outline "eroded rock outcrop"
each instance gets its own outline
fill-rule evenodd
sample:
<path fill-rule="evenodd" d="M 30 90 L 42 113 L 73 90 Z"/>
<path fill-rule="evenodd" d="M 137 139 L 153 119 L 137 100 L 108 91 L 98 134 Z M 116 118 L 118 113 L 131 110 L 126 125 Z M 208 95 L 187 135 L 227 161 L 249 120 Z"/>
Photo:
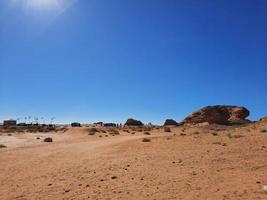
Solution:
<path fill-rule="evenodd" d="M 184 124 L 195 124 L 200 123 L 207 122 L 210 124 L 221 124 L 225 125 L 238 124 L 242 124 L 247 123 L 250 121 L 246 119 L 249 115 L 250 114 L 249 110 L 244 107 L 234 106 L 216 105 L 218 106 L 208 106 L 201 109 L 193 113 L 187 117 L 181 122 Z"/>
<path fill-rule="evenodd" d="M 171 119 L 166 119 L 165 124 L 164 122 L 164 126 L 171 126 L 172 125 L 177 126 L 178 124 L 175 120 Z"/>
<path fill-rule="evenodd" d="M 130 119 L 127 120 L 125 124 L 127 126 L 143 126 L 144 125 L 141 121 L 130 118 Z"/>
<path fill-rule="evenodd" d="M 263 117 L 259 120 L 262 121 L 266 121 L 267 123 L 267 116 L 265 117 Z"/>

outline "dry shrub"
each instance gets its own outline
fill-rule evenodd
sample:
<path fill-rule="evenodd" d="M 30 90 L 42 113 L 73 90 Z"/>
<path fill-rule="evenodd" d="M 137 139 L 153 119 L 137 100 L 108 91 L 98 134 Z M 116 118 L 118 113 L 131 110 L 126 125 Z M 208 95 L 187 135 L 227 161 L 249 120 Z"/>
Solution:
<path fill-rule="evenodd" d="M 236 139 L 244 137 L 243 135 L 239 134 L 234 134 L 234 135 L 230 133 L 227 134 L 228 138 L 233 139 L 231 138 Z"/>
<path fill-rule="evenodd" d="M 153 128 L 149 126 L 147 126 L 142 129 L 147 132 L 152 131 Z"/>
<path fill-rule="evenodd" d="M 224 146 L 228 146 L 227 145 L 226 143 L 218 142 L 213 142 L 212 144 Z"/>
<path fill-rule="evenodd" d="M 140 126 L 137 130 L 138 132 L 142 132 L 143 130 L 142 126 L 141 128 Z"/>
<path fill-rule="evenodd" d="M 129 127 L 132 131 L 137 132 L 142 132 L 143 131 L 143 127 L 133 126 L 131 127 Z"/>
<path fill-rule="evenodd" d="M 224 129 L 216 128 L 210 128 L 210 130 L 219 131 L 223 130 Z"/>
<path fill-rule="evenodd" d="M 95 128 L 91 128 L 87 131 L 89 132 L 88 135 L 94 135 L 98 132 L 100 132 Z"/>
<path fill-rule="evenodd" d="M 47 137 L 49 138 L 46 138 L 45 137 L 44 142 L 50 142 L 48 143 L 53 142 L 53 139 L 51 137 Z"/>
<path fill-rule="evenodd" d="M 60 128 L 56 131 L 59 131 L 64 133 L 69 130 L 68 129 L 68 128 L 63 127 L 61 128 Z"/>
<path fill-rule="evenodd" d="M 152 135 L 150 133 L 146 131 L 145 133 L 144 131 L 144 135 Z"/>
<path fill-rule="evenodd" d="M 210 133 L 214 136 L 218 136 L 218 134 L 219 133 L 215 132 Z"/>
<path fill-rule="evenodd" d="M 169 127 L 164 127 L 164 132 L 171 132 L 171 128 Z"/>
<path fill-rule="evenodd" d="M 0 144 L 0 148 L 6 148 L 6 146 L 2 144 Z"/>
<path fill-rule="evenodd" d="M 142 142 L 151 142 L 151 139 L 149 138 L 144 138 L 143 137 Z"/>
<path fill-rule="evenodd" d="M 118 130 L 114 128 L 113 129 L 109 129 L 108 132 L 113 135 L 119 135 L 120 134 Z"/>
<path fill-rule="evenodd" d="M 17 126 L 9 127 L 5 127 L 5 132 L 9 133 L 13 133 L 15 132 L 19 133 L 28 132 L 33 133 L 40 132 L 44 132 L 61 131 L 66 131 L 65 129 L 61 128 L 57 129 L 56 126 L 50 125 L 52 126 L 46 125 L 29 125 L 25 126 Z"/>

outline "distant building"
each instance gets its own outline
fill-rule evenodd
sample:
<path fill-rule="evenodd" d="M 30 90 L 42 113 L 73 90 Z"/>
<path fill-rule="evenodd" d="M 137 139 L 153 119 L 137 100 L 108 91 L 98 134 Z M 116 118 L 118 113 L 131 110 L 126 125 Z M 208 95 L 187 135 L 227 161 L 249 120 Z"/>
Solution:
<path fill-rule="evenodd" d="M 16 125 L 21 126 L 27 126 L 27 124 L 25 123 L 19 123 Z"/>
<path fill-rule="evenodd" d="M 93 124 L 96 126 L 103 126 L 103 122 L 97 122 Z"/>
<path fill-rule="evenodd" d="M 3 122 L 3 126 L 16 126 L 17 122 L 16 120 L 10 119 L 8 120 L 4 120 Z"/>

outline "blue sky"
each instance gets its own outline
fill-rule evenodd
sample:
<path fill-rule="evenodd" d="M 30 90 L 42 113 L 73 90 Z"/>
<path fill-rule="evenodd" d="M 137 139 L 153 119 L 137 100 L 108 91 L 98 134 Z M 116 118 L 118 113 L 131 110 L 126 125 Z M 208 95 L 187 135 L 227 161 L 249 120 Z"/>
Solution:
<path fill-rule="evenodd" d="M 38 0 L 0 0 L 0 119 L 32 116 L 55 117 L 57 123 L 67 123 L 72 121 L 89 122 L 101 121 L 112 122 L 125 122 L 129 116 L 146 122 L 163 123 L 166 118 L 180 120 L 193 111 L 207 105 L 226 104 L 246 106 L 251 112 L 250 119 L 257 119 L 267 114 L 267 86 L 266 82 L 267 70 L 267 0 L 226 0 L 222 1 L 206 0 L 138 0 L 134 1 L 122 0 L 43 0 L 43 4 Z"/>

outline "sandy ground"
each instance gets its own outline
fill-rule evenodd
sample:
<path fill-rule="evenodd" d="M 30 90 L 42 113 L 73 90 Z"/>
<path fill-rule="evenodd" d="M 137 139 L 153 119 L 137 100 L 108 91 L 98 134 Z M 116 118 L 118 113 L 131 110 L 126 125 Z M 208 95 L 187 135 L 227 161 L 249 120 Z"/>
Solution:
<path fill-rule="evenodd" d="M 267 128 L 267 121 L 242 127 L 202 127 L 172 128 L 172 133 L 165 133 L 163 129 L 150 131 L 151 135 L 145 135 L 141 131 L 134 135 L 121 131 L 121 135 L 112 136 L 104 133 L 98 133 L 93 136 L 89 136 L 85 128 L 71 129 L 65 133 L 48 133 L 56 141 L 52 143 L 45 143 L 40 140 L 36 140 L 36 136 L 44 138 L 48 134 L 28 134 L 7 136 L 3 134 L 0 138 L 0 144 L 5 143 L 8 148 L 0 148 L 0 200 L 7 200 L 19 199 L 23 200 L 34 199 L 104 199 L 163 200 L 170 199 L 193 200 L 218 200 L 223 199 L 258 200 L 267 200 L 267 192 L 263 190 L 267 182 L 267 133 L 262 132 L 263 128 Z M 150 138 L 151 142 L 142 142 L 142 138 Z"/>
<path fill-rule="evenodd" d="M 54 141 L 61 141 L 67 139 L 67 134 L 59 133 L 27 133 L 23 134 L 19 133 L 15 133 L 9 134 L 11 133 L 7 134 L 2 134 L 0 137 L 0 144 L 2 144 L 8 147 L 8 148 L 25 147 L 33 145 L 41 145 L 43 140 L 48 137 L 52 137 Z"/>

